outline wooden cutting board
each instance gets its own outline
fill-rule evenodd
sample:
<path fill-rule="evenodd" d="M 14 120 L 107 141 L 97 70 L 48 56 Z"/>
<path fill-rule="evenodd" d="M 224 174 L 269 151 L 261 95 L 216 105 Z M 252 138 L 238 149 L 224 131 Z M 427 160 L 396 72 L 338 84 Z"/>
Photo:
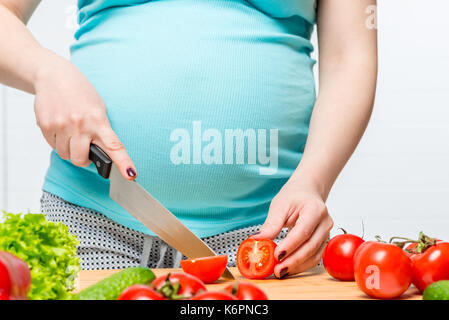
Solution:
<path fill-rule="evenodd" d="M 237 279 L 252 282 L 256 284 L 265 291 L 269 299 L 276 300 L 348 300 L 371 299 L 359 290 L 355 282 L 343 282 L 332 279 L 325 271 L 322 267 L 316 267 L 308 272 L 295 276 L 280 280 L 272 278 L 261 280 L 249 280 L 242 278 L 236 268 L 230 268 Z M 118 271 L 119 270 L 100 270 L 98 271 L 81 271 L 78 281 L 78 290 L 81 290 Z M 417 289 L 412 286 L 400 299 L 418 300 L 422 298 Z M 221 281 L 207 286 L 209 290 L 219 290 L 231 282 Z M 177 272 L 182 271 L 179 269 L 153 269 L 157 277 L 171 272 Z"/>

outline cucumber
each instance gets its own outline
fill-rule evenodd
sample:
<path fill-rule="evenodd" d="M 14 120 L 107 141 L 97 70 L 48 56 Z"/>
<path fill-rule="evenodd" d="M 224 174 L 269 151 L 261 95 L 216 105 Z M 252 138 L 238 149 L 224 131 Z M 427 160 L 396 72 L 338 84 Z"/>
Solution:
<path fill-rule="evenodd" d="M 449 300 L 449 280 L 444 280 L 436 282 L 435 282 L 427 287 L 424 292 L 423 295 L 423 300 Z"/>
<path fill-rule="evenodd" d="M 72 300 L 116 300 L 123 291 L 130 286 L 136 284 L 149 284 L 154 280 L 155 276 L 153 272 L 149 269 L 144 267 L 132 267 L 134 268 L 129 268 L 114 274 L 108 277 L 72 296 Z"/>

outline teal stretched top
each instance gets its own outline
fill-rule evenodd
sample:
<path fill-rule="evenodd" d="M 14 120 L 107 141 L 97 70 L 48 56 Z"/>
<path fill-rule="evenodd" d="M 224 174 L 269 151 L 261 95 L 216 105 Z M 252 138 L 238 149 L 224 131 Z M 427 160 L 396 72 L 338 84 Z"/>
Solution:
<path fill-rule="evenodd" d="M 76 40 L 71 49 L 71 60 L 88 78 L 105 101 L 112 127 L 124 144 L 138 171 L 137 181 L 201 238 L 264 222 L 271 201 L 291 175 L 299 163 L 305 146 L 311 114 L 315 99 L 311 37 L 315 21 L 315 0 L 158 0 L 79 0 L 79 29 L 75 35 Z M 129 228 L 151 235 L 150 231 L 108 197 L 109 182 L 98 175 L 94 166 L 81 168 L 61 159 L 53 150 L 43 189 L 79 206 L 90 208 Z"/>

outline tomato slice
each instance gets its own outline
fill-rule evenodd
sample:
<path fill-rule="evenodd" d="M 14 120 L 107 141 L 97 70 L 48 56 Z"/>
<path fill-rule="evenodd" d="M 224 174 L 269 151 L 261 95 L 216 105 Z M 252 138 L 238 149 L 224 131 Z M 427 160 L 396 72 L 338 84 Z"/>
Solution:
<path fill-rule="evenodd" d="M 228 256 L 224 255 L 217 256 L 205 257 L 200 258 L 185 260 L 181 260 L 181 266 L 183 271 L 196 277 L 203 281 L 205 283 L 212 283 L 218 280 L 225 270 L 227 265 Z"/>
<path fill-rule="evenodd" d="M 237 252 L 237 266 L 242 276 L 251 279 L 262 279 L 271 275 L 277 262 L 274 253 L 276 247 L 276 243 L 269 239 L 265 239 L 257 240 L 250 238 L 243 241 L 240 245 Z"/>

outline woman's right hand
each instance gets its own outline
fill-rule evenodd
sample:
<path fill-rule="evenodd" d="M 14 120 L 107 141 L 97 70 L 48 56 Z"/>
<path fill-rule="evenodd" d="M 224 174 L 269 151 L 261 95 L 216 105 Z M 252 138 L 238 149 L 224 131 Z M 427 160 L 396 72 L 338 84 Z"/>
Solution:
<path fill-rule="evenodd" d="M 91 143 L 96 144 L 108 154 L 125 179 L 131 180 L 135 179 L 137 172 L 133 163 L 123 145 L 112 129 L 107 114 L 106 107 L 104 102 L 93 86 L 77 67 L 68 61 L 54 54 L 48 54 L 43 62 L 43 66 L 35 80 L 34 89 L 36 95 L 35 102 L 35 111 L 37 123 L 50 146 L 55 149 L 60 157 L 65 160 L 70 160 L 75 166 L 86 167 L 91 163 L 88 158 Z"/>

